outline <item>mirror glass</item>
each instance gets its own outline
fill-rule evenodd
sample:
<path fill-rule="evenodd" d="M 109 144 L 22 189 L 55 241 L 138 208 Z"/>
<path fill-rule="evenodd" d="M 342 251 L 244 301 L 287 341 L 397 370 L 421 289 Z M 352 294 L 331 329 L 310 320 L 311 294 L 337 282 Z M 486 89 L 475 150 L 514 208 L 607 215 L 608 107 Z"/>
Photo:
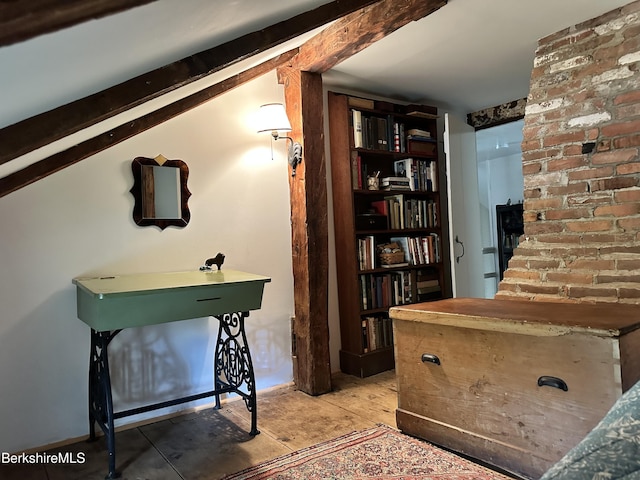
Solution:
<path fill-rule="evenodd" d="M 163 229 L 170 225 L 182 227 L 186 226 L 190 218 L 190 214 L 187 203 L 190 193 L 187 188 L 188 167 L 182 160 L 168 160 L 160 156 L 155 159 L 139 157 L 132 162 L 132 170 L 134 178 L 134 185 L 131 190 L 135 200 L 133 218 L 137 225 L 143 226 L 152 225 Z"/>
<path fill-rule="evenodd" d="M 142 170 L 143 195 L 142 200 L 143 218 L 172 219 L 179 218 L 181 209 L 180 194 L 180 170 L 176 167 L 143 165 Z"/>

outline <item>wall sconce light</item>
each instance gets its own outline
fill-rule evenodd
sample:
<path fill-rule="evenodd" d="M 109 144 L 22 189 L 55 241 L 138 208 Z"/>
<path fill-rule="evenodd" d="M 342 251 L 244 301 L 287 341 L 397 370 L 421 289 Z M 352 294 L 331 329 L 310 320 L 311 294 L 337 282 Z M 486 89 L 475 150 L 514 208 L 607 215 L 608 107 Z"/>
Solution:
<path fill-rule="evenodd" d="M 285 136 L 280 136 L 279 132 L 288 132 L 292 130 L 291 125 L 289 121 L 283 104 L 277 103 L 266 104 L 261 106 L 258 115 L 258 133 L 270 131 L 274 141 L 283 138 L 291 141 L 288 151 L 288 162 L 292 168 L 292 176 L 296 176 L 296 170 L 297 166 L 302 160 L 302 147 L 300 143 L 294 141 L 291 137 Z"/>

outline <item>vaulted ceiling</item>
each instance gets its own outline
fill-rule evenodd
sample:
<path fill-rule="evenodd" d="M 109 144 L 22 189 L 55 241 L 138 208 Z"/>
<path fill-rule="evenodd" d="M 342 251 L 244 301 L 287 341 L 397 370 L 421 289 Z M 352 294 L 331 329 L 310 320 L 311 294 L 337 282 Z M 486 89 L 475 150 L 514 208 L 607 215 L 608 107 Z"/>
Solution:
<path fill-rule="evenodd" d="M 3 107 L 0 117 L 0 127 L 108 87 L 143 73 L 318 7 L 329 0 L 284 0 L 268 3 L 258 0 L 87 0 L 66 2 L 71 12 L 61 12 L 60 2 L 49 0 L 33 0 L 29 2 L 1 2 L 0 15 L 5 37 L 1 39 L 7 45 L 7 25 L 27 26 L 27 31 L 13 37 L 21 41 L 0 48 L 0 65 L 4 65 L 0 81 L 0 97 Z M 346 87 L 413 101 L 437 101 L 464 112 L 470 112 L 526 96 L 533 57 L 538 39 L 626 4 L 629 0 L 482 0 L 449 0 L 448 4 L 437 12 L 403 28 L 333 68 L 326 76 L 326 81 Z M 54 28 L 61 13 L 72 19 L 75 12 L 76 21 L 85 20 L 72 28 L 62 21 L 63 30 L 53 34 L 38 35 L 26 41 L 21 39 Z M 300 37 L 281 47 L 282 52 L 306 39 Z M 112 14 L 94 20 L 98 15 L 92 6 Z M 7 23 L 11 12 L 23 20 Z M 42 19 L 50 19 L 50 28 Z"/>
<path fill-rule="evenodd" d="M 50 0 L 32 0 L 26 7 L 24 2 L 1 2 L 0 11 L 0 63 L 2 70 L 0 77 L 0 128 L 102 90 L 194 54 L 256 32 L 269 41 L 269 27 L 280 22 L 291 27 L 291 18 L 327 4 L 327 0 L 285 0 L 269 5 L 257 0 L 183 0 L 71 0 L 63 4 Z M 538 39 L 626 4 L 629 0 L 575 0 L 560 2 L 556 0 L 450 0 L 443 8 L 398 30 L 336 65 L 324 75 L 325 83 L 366 93 L 378 94 L 413 102 L 435 103 L 466 113 L 527 96 L 531 68 Z M 262 52 L 255 48 L 239 53 L 240 68 L 247 68 L 301 44 L 322 28 L 307 29 L 300 35 Z M 376 1 L 345 1 L 335 3 L 367 5 Z"/>

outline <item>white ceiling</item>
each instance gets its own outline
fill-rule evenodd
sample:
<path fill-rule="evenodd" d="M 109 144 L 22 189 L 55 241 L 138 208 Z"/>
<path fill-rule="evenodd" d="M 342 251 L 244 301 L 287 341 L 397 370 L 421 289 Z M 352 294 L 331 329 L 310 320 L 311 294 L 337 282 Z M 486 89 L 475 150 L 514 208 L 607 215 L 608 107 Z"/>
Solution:
<path fill-rule="evenodd" d="M 531 71 L 538 40 L 563 29 L 593 18 L 630 2 L 626 0 L 449 0 L 448 4 L 436 12 L 395 32 L 337 66 L 327 79 L 386 95 L 401 96 L 410 101 L 437 101 L 464 113 L 472 112 L 527 96 Z"/>
<path fill-rule="evenodd" d="M 627 4 L 629 0 L 451 0 L 448 4 L 428 17 L 404 27 L 340 64 L 326 74 L 325 82 L 347 88 L 413 102 L 437 102 L 464 114 L 527 96 L 530 74 L 538 39 Z M 0 127 L 118 83 L 137 75 L 283 20 L 328 2 L 328 0 L 282 0 L 268 3 L 263 0 L 161 0 L 134 9 L 0 49 Z M 280 49 L 291 48 L 295 40 Z"/>

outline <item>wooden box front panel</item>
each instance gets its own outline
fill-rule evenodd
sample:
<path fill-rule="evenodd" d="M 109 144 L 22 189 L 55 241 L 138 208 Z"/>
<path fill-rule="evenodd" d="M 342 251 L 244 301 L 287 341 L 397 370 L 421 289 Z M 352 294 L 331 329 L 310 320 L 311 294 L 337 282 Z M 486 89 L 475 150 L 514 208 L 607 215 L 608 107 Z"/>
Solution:
<path fill-rule="evenodd" d="M 621 393 L 619 363 L 614 354 L 618 347 L 616 339 L 577 334 L 558 336 L 535 336 L 395 320 L 396 363 L 399 397 L 398 425 L 402 430 L 517 472 L 534 476 L 559 459 L 597 424 Z M 547 386 L 537 386 L 540 376 L 558 377 L 566 382 L 569 391 Z M 418 427 L 399 412 L 410 412 L 424 420 Z M 421 361 L 424 353 L 438 356 L 441 365 Z"/>

